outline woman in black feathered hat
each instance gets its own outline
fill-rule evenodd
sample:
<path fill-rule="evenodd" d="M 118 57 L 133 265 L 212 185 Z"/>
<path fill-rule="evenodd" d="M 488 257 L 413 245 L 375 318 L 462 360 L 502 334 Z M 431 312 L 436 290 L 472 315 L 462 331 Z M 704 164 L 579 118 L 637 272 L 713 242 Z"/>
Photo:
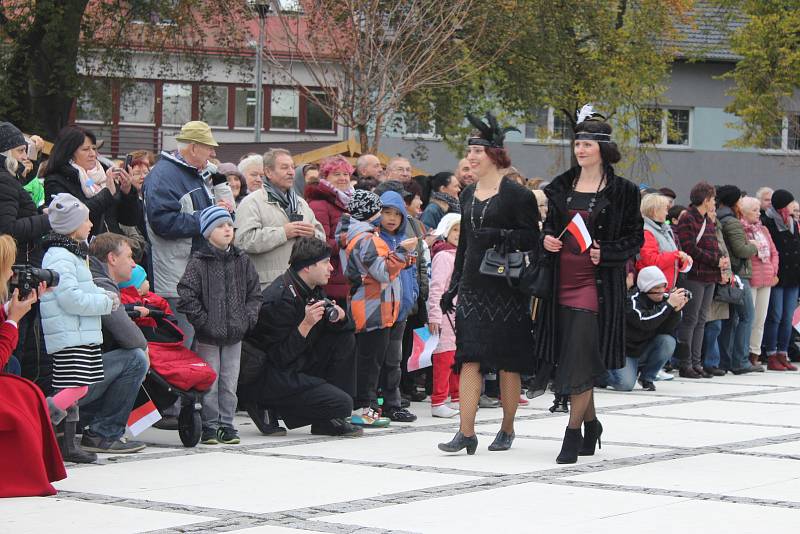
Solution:
<path fill-rule="evenodd" d="M 461 195 L 461 232 L 450 286 L 442 298 L 442 308 L 446 315 L 455 307 L 456 351 L 454 368 L 460 372 L 460 430 L 449 443 L 439 443 L 439 449 L 448 452 L 456 452 L 466 448 L 468 454 L 474 454 L 478 443 L 474 426 L 482 385 L 482 373 L 499 370 L 503 413 L 502 427 L 488 450 L 497 451 L 510 448 L 514 438 L 514 419 L 520 396 L 520 373 L 529 374 L 532 369 L 532 328 L 528 298 L 509 284 L 506 278 L 481 274 L 479 269 L 487 249 L 504 246 L 508 251 L 532 251 L 536 249 L 539 235 L 539 220 L 538 205 L 531 191 L 503 177 L 500 170 L 510 167 L 510 159 L 503 145 L 506 129 L 501 129 L 492 115 L 487 114 L 488 125 L 472 116 L 467 116 L 480 132 L 469 139 L 467 159 L 478 182 L 468 185 Z"/>
<path fill-rule="evenodd" d="M 537 376 L 547 377 L 555 366 L 554 392 L 569 396 L 571 404 L 570 417 L 558 463 L 575 463 L 578 455 L 593 455 L 603 429 L 595 414 L 593 391 L 595 380 L 602 379 L 608 369 L 617 369 L 625 366 L 625 332 L 626 262 L 637 254 L 643 243 L 643 221 L 639 211 L 640 198 L 638 186 L 616 174 L 612 165 L 620 160 L 619 150 L 611 138 L 612 127 L 586 105 L 579 114 L 575 131 L 574 152 L 578 165 L 552 180 L 544 190 L 548 198 L 549 211 L 542 231 L 544 235 L 542 260 L 552 263 L 554 296 L 539 307 L 540 313 L 535 319 L 536 352 L 540 366 Z M 566 231 L 567 227 L 577 215 L 576 227 L 584 226 L 588 233 Z M 585 436 L 581 436 L 581 423 L 585 429 Z"/>

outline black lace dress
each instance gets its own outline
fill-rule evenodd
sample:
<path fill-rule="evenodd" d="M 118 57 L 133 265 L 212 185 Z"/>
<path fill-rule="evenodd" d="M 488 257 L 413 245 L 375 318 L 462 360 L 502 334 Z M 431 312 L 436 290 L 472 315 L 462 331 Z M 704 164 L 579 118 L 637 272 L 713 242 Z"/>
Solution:
<path fill-rule="evenodd" d="M 461 231 L 451 288 L 458 286 L 455 327 L 457 339 L 455 368 L 458 372 L 464 362 L 480 362 L 482 371 L 499 370 L 530 373 L 533 367 L 533 343 L 530 298 L 510 287 L 504 278 L 480 275 L 479 268 L 486 250 L 505 241 L 511 250 L 535 251 L 538 246 L 539 226 L 538 205 L 531 191 L 503 177 L 498 194 L 483 201 L 474 198 L 475 184 L 468 186 L 461 196 Z"/>

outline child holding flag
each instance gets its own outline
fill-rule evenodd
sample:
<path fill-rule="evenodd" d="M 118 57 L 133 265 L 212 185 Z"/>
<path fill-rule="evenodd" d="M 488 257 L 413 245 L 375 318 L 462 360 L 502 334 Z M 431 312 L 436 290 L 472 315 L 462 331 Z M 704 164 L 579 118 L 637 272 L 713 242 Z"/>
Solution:
<path fill-rule="evenodd" d="M 451 312 L 445 316 L 441 310 L 440 301 L 443 294 L 450 285 L 455 263 L 455 259 L 460 233 L 460 214 L 450 213 L 442 218 L 433 234 L 441 239 L 432 245 L 432 276 L 428 300 L 429 328 L 432 334 L 440 336 L 438 345 L 433 354 L 433 389 L 431 399 L 431 412 L 433 417 L 450 418 L 460 414 L 457 408 L 459 401 L 459 375 L 452 368 L 454 362 L 456 345 L 456 337 L 454 329 L 455 314 Z M 445 402 L 449 396 L 453 406 L 448 406 Z"/>

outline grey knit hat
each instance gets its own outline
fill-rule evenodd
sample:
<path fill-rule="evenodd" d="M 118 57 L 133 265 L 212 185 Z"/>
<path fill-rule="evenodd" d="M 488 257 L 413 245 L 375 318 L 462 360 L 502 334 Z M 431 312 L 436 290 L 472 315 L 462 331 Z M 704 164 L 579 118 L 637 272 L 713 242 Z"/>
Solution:
<path fill-rule="evenodd" d="M 11 149 L 27 144 L 27 143 L 21 131 L 14 125 L 8 122 L 0 122 L 0 152 L 4 152 Z"/>
<path fill-rule="evenodd" d="M 60 193 L 54 196 L 48 208 L 48 218 L 53 231 L 59 234 L 65 235 L 69 235 L 76 231 L 89 217 L 90 211 L 82 202 L 72 195 L 67 193 Z"/>

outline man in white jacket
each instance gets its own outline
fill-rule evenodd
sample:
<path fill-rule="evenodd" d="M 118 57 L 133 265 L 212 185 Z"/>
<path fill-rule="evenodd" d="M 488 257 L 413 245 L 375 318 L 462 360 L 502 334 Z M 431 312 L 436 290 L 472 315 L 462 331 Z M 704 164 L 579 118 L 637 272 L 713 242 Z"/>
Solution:
<path fill-rule="evenodd" d="M 241 203 L 237 211 L 235 226 L 236 230 L 235 245 L 249 254 L 256 267 L 262 290 L 266 288 L 273 280 L 285 272 L 295 239 L 301 237 L 316 237 L 321 240 L 325 240 L 324 230 L 305 200 L 298 196 L 293 188 L 294 174 L 294 165 L 290 152 L 283 149 L 273 149 L 264 154 L 264 166 L 267 178 L 263 188 L 249 194 Z"/>

